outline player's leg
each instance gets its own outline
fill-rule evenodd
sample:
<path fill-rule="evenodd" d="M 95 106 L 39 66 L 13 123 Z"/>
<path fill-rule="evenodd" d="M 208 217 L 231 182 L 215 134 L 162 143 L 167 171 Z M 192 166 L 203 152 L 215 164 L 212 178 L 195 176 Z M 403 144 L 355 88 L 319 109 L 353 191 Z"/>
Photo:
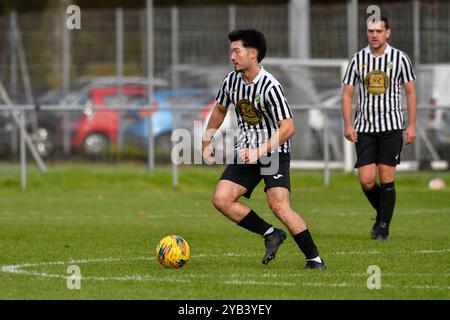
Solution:
<path fill-rule="evenodd" d="M 376 181 L 377 175 L 377 157 L 376 159 L 377 151 L 377 139 L 376 135 L 359 133 L 358 140 L 355 144 L 357 159 L 355 166 L 358 170 L 359 181 L 362 189 L 365 195 L 373 207 L 377 212 L 377 219 L 379 215 L 379 200 L 380 188 Z"/>
<path fill-rule="evenodd" d="M 307 264 L 305 268 L 310 269 L 321 269 L 325 268 L 325 264 L 321 261 L 316 247 L 308 230 L 305 222 L 302 217 L 291 208 L 290 201 L 290 159 L 289 155 L 279 154 L 279 160 L 276 174 L 264 175 L 265 186 L 265 190 L 267 194 L 267 201 L 272 211 L 282 223 L 286 226 L 301 250 L 305 255 L 307 259 Z"/>
<path fill-rule="evenodd" d="M 300 215 L 291 208 L 290 201 L 290 190 L 284 187 L 272 187 L 267 189 L 267 200 L 272 211 L 276 216 L 287 228 L 293 237 L 298 246 L 305 256 L 307 262 L 306 269 L 324 269 L 325 265 L 321 259 L 319 253 L 310 233 L 304 220 Z"/>
<path fill-rule="evenodd" d="M 359 183 L 364 194 L 376 212 L 376 220 L 371 230 L 371 237 L 376 240 L 377 234 L 377 226 L 379 225 L 380 217 L 380 187 L 377 181 L 377 136 L 372 134 L 366 134 L 358 133 L 358 140 L 355 144 L 357 159 L 355 166 L 358 170 Z"/>
<path fill-rule="evenodd" d="M 272 225 L 268 223 L 249 207 L 238 200 L 241 196 L 250 197 L 253 190 L 262 178 L 255 174 L 253 167 L 246 165 L 229 165 L 225 170 L 221 178 L 216 187 L 212 200 L 215 207 L 223 214 L 238 225 L 248 230 L 263 236 L 269 233 L 274 229 Z"/>
<path fill-rule="evenodd" d="M 217 210 L 221 211 L 220 212 L 231 220 L 237 223 L 243 219 L 251 210 L 248 206 L 238 201 L 240 197 L 247 193 L 247 189 L 244 187 L 238 184 L 228 180 L 220 180 L 217 185 L 213 197 L 213 203 Z"/>
<path fill-rule="evenodd" d="M 389 226 L 391 222 L 394 210 L 396 200 L 395 181 L 396 167 L 400 162 L 400 156 L 403 144 L 403 134 L 401 130 L 396 130 L 387 132 L 380 136 L 379 143 L 378 165 L 380 184 L 380 233 L 378 237 L 379 240 L 389 240 Z"/>
<path fill-rule="evenodd" d="M 395 166 L 381 164 L 379 165 L 380 185 L 381 190 L 380 195 L 380 212 L 381 216 L 380 221 L 380 231 L 379 240 L 389 240 L 389 228 L 392 218 L 394 210 L 396 198 L 395 182 Z"/>
<path fill-rule="evenodd" d="M 380 204 L 381 194 L 381 190 L 380 186 L 376 182 L 378 168 L 376 164 L 369 164 L 358 168 L 358 175 L 360 184 L 363 191 L 369 201 L 373 207 L 376 211 L 376 220 L 371 229 L 371 239 L 377 239 L 379 234 L 378 227 L 380 223 L 381 219 L 381 208 Z"/>
<path fill-rule="evenodd" d="M 377 177 L 377 164 L 372 163 L 370 164 L 364 165 L 358 168 L 358 175 L 359 181 L 361 188 L 371 204 L 378 212 L 379 208 L 379 186 L 376 181 Z"/>

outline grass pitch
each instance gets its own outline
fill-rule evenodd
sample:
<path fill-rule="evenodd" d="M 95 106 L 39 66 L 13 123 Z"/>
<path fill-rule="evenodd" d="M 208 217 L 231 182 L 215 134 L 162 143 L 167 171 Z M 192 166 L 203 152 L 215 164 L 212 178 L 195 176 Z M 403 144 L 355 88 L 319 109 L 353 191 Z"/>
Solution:
<path fill-rule="evenodd" d="M 106 165 L 52 165 L 44 176 L 32 168 L 28 169 L 28 191 L 21 192 L 19 167 L 2 164 L 0 170 L 0 299 L 280 299 L 286 300 L 309 299 L 450 299 L 450 173 L 438 173 L 447 183 L 447 188 L 438 191 L 428 190 L 427 184 L 437 173 L 399 173 L 397 181 L 397 204 L 391 228 L 391 240 L 384 242 L 371 240 L 369 234 L 375 214 L 361 192 L 355 175 L 333 172 L 330 187 L 322 186 L 322 172 L 292 171 L 292 205 L 306 220 L 327 267 L 324 271 L 303 271 L 304 260 L 291 236 L 280 248 L 276 259 L 265 267 L 261 262 L 264 251 L 263 239 L 239 227 L 219 214 L 211 204 L 210 198 L 223 167 L 180 167 L 180 188 L 172 189 L 170 168 L 158 168 L 154 174 L 149 174 L 142 165 Z M 176 270 L 162 268 L 154 258 L 156 245 L 161 238 L 170 234 L 177 234 L 185 238 L 191 247 L 191 259 L 183 268 Z M 271 224 L 281 225 L 268 209 L 262 183 L 247 203 Z M 80 289 L 67 289 L 68 266 L 78 266 L 82 276 Z M 380 269 L 380 289 L 369 289 L 367 283 L 376 284 L 370 265 Z"/>

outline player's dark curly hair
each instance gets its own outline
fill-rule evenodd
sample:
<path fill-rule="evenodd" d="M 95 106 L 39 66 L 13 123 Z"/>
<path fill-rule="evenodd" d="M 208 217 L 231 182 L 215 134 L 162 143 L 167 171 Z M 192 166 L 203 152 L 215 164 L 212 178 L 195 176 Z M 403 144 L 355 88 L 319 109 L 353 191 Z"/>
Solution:
<path fill-rule="evenodd" d="M 265 36 L 261 32 L 254 29 L 242 29 L 238 30 L 231 31 L 228 35 L 228 39 L 232 42 L 241 40 L 243 42 L 243 46 L 247 48 L 254 48 L 258 50 L 257 62 L 261 62 L 266 55 L 267 47 Z"/>

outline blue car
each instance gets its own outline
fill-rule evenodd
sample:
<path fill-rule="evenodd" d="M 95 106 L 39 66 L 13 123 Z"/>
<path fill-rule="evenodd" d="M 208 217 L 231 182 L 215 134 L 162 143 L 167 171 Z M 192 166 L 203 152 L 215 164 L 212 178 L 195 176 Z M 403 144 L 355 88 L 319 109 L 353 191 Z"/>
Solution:
<path fill-rule="evenodd" d="M 174 124 L 174 115 L 176 115 L 176 123 L 178 128 L 182 127 L 192 129 L 193 121 L 196 117 L 200 108 L 208 104 L 214 97 L 210 90 L 199 88 L 182 88 L 177 90 L 177 95 L 173 94 L 172 90 L 166 90 L 156 91 L 153 96 L 152 127 L 156 150 L 170 153 L 171 149 L 171 136 Z M 132 119 L 123 129 L 124 144 L 142 149 L 147 149 L 149 136 L 148 112 L 134 111 Z M 148 103 L 143 99 L 135 102 L 133 107 L 142 107 Z M 174 112 L 171 108 L 171 106 L 186 105 L 186 108 Z"/>

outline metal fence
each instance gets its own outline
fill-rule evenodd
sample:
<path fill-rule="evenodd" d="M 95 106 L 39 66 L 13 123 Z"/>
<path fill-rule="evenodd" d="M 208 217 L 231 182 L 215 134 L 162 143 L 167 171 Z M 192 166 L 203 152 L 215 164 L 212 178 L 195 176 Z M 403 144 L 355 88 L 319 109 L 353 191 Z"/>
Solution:
<path fill-rule="evenodd" d="M 42 140 L 45 135 L 51 145 L 64 147 L 46 154 L 45 146 L 41 145 L 44 162 L 75 157 L 86 160 L 86 153 L 79 152 L 71 141 L 76 120 L 87 113 L 92 105 L 98 103 L 79 95 L 79 101 L 72 102 L 72 106 L 81 105 L 76 111 L 60 104 L 64 97 L 79 94 L 84 84 L 92 85 L 111 78 L 147 77 L 147 35 L 145 10 L 86 10 L 82 9 L 81 30 L 68 31 L 65 24 L 66 12 L 47 12 L 0 16 L 0 79 L 14 105 L 28 105 L 26 124 L 31 136 Z M 264 32 L 269 44 L 268 58 L 290 58 L 294 53 L 290 40 L 297 30 L 292 28 L 289 5 L 247 7 L 238 5 L 223 7 L 158 7 L 154 9 L 154 62 L 155 92 L 169 91 L 168 96 L 164 103 L 170 105 L 190 103 L 191 107 L 183 111 L 184 119 L 195 119 L 208 108 L 208 99 L 203 98 L 181 101 L 183 89 L 207 89 L 212 100 L 219 83 L 229 68 L 227 32 L 233 28 L 252 27 Z M 323 96 L 340 88 L 341 75 L 338 69 L 308 68 L 308 78 L 315 94 L 311 101 L 298 100 L 298 88 L 284 81 L 286 74 L 278 74 L 294 108 L 297 124 L 301 131 L 293 140 L 293 158 L 304 161 L 322 161 L 325 157 L 324 140 L 329 142 L 330 160 L 343 161 L 344 148 L 339 110 L 335 105 L 330 110 L 324 109 Z M 409 54 L 415 65 L 450 64 L 450 1 L 412 1 L 408 2 L 389 2 L 381 6 L 382 13 L 389 16 L 392 28 L 391 44 Z M 323 5 L 311 1 L 307 24 L 309 28 L 304 45 L 310 48 L 302 58 L 315 59 L 348 59 L 354 49 L 366 46 L 365 27 L 367 2 L 352 1 Z M 448 111 L 445 105 L 430 106 L 433 88 L 425 88 L 428 81 L 420 84 L 419 124 L 424 130 L 417 144 L 404 148 L 405 158 L 420 161 L 447 158 L 449 147 L 445 128 Z M 6 161 L 17 161 L 19 154 L 19 129 L 5 106 L 0 112 L 0 158 Z M 119 152 L 107 153 L 97 159 L 122 159 L 134 155 L 141 160 L 140 152 L 121 153 L 124 132 L 121 123 L 108 142 L 119 143 Z M 314 118 L 323 108 L 329 125 L 329 132 L 324 136 L 325 128 L 314 126 Z M 50 137 L 48 126 L 59 129 L 61 119 L 65 119 L 64 131 Z M 102 103 L 118 110 L 120 121 L 126 110 L 118 109 L 117 100 Z M 443 118 L 442 127 L 429 127 L 430 119 L 435 122 L 436 115 Z M 357 9 L 357 27 L 352 29 L 352 12 Z M 41 105 L 58 105 L 61 110 L 45 110 Z M 440 78 L 440 85 L 448 88 L 450 79 Z M 292 79 L 296 77 L 294 73 L 287 76 Z M 357 43 L 351 43 L 356 34 Z"/>

